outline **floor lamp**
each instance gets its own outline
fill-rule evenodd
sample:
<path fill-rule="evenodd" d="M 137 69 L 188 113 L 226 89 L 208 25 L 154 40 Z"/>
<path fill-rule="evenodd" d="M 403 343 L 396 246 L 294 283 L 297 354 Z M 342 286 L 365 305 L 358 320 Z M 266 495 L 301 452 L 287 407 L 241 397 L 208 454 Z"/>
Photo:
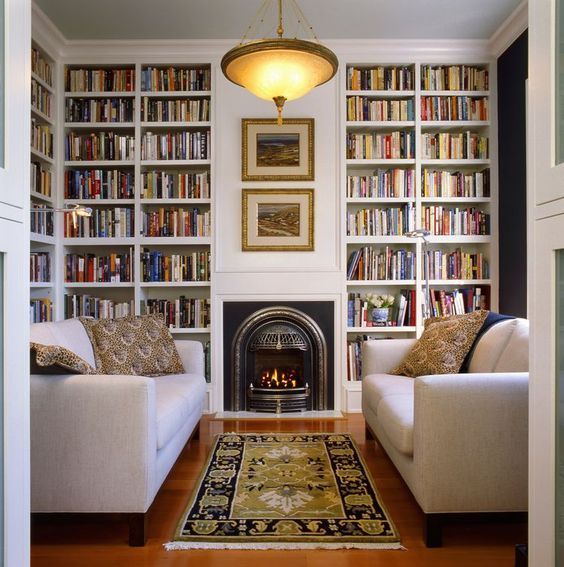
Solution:
<path fill-rule="evenodd" d="M 424 259 L 424 263 L 425 287 L 424 295 L 423 316 L 424 320 L 430 317 L 431 313 L 430 312 L 429 268 L 428 245 L 429 242 L 427 237 L 431 235 L 431 231 L 424 229 L 417 229 L 405 233 L 406 236 L 410 238 L 417 238 L 421 239 Z"/>

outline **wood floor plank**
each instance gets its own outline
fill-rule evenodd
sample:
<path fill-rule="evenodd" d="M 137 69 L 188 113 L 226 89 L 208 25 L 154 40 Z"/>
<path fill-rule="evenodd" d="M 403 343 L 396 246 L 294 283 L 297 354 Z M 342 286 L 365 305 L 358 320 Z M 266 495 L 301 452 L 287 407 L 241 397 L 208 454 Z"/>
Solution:
<path fill-rule="evenodd" d="M 192 441 L 183 451 L 156 498 L 149 517 L 148 542 L 144 548 L 130 548 L 127 544 L 127 525 L 123 522 L 61 522 L 35 526 L 32 535 L 31 567 L 178 567 L 190 564 L 199 567 L 248 567 L 253 564 L 275 567 L 409 567 L 514 567 L 514 544 L 526 542 L 527 529 L 525 524 L 462 524 L 444 527 L 444 548 L 428 549 L 423 544 L 423 515 L 400 476 L 381 448 L 372 441 L 366 442 L 364 421 L 361 415 L 349 414 L 345 420 L 267 420 L 217 421 L 203 418 L 199 440 Z M 353 436 L 374 479 L 382 500 L 397 528 L 406 551 L 342 550 L 249 551 L 220 550 L 165 551 L 163 544 L 170 540 L 180 516 L 197 481 L 216 434 L 230 431 L 245 432 L 348 432 Z"/>

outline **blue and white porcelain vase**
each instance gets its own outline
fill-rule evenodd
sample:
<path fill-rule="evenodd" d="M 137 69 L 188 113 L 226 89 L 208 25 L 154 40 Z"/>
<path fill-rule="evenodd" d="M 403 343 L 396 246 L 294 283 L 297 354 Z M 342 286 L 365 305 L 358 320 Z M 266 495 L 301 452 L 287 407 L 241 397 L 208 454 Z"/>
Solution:
<path fill-rule="evenodd" d="M 389 313 L 389 308 L 380 307 L 382 308 L 374 308 L 372 312 L 372 321 L 374 324 L 382 326 L 387 324 Z"/>

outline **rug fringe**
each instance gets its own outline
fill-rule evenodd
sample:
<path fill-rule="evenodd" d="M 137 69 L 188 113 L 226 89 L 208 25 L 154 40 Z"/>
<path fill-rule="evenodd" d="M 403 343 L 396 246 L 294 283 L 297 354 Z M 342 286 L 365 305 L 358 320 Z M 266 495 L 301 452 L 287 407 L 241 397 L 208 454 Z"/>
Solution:
<path fill-rule="evenodd" d="M 386 543 L 302 543 L 295 542 L 289 543 L 262 542 L 258 543 L 247 542 L 232 543 L 210 542 L 182 542 L 174 541 L 163 544 L 167 551 L 199 549 L 251 550 L 286 549 L 350 549 L 401 550 L 406 551 L 407 549 L 398 542 Z"/>

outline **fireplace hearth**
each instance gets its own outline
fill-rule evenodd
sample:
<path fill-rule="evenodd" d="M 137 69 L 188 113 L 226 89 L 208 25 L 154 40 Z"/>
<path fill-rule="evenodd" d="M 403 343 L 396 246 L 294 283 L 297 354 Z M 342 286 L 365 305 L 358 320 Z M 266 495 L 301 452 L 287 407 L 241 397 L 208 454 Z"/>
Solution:
<path fill-rule="evenodd" d="M 315 319 L 315 309 L 309 313 L 290 304 L 274 304 L 256 310 L 240 309 L 239 324 L 230 337 L 231 363 L 229 376 L 225 376 L 226 394 L 224 401 L 225 410 L 264 412 L 279 414 L 293 412 L 333 409 L 333 385 L 329 383 L 328 360 L 328 347 L 324 331 Z M 327 323 L 321 318 L 321 325 L 327 328 Z M 331 344 L 333 339 L 331 331 Z"/>

